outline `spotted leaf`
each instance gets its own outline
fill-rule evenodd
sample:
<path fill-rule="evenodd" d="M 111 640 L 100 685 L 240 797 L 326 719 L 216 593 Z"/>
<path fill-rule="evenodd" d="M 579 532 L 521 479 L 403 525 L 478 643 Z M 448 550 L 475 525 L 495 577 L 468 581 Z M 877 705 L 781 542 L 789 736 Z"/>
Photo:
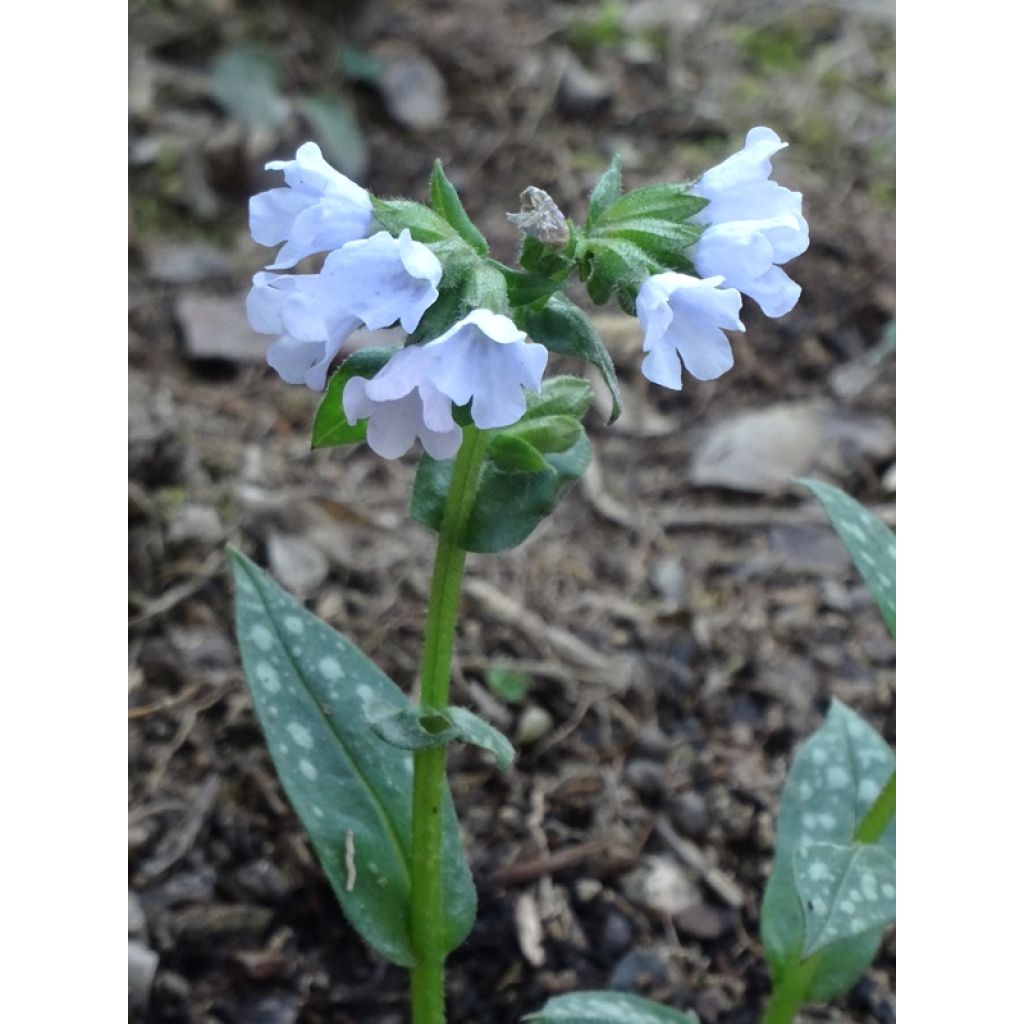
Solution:
<path fill-rule="evenodd" d="M 304 827 L 348 919 L 369 945 L 393 962 L 410 968 L 415 962 L 410 933 L 412 778 L 412 755 L 381 740 L 368 728 L 367 713 L 384 708 L 399 712 L 410 704 L 400 689 L 347 639 L 318 619 L 240 553 L 229 550 L 236 587 L 236 632 L 253 703 L 285 792 Z M 462 849 L 451 794 L 446 792 L 443 811 L 445 939 L 446 952 L 458 946 L 471 929 L 476 910 L 475 890 Z"/>
<path fill-rule="evenodd" d="M 803 907 L 793 864 L 798 851 L 823 842 L 845 847 L 853 842 L 855 832 L 895 769 L 895 756 L 884 739 L 859 716 L 835 699 L 822 726 L 799 751 L 785 783 L 779 814 L 774 864 L 762 905 L 761 932 L 767 958 L 776 983 L 804 959 L 807 944 Z M 824 948 L 808 995 L 814 1001 L 830 999 L 846 991 L 869 966 L 881 941 L 882 927 L 876 927 L 832 943 Z M 895 851 L 895 823 L 891 823 L 878 844 L 889 851 Z"/>
<path fill-rule="evenodd" d="M 523 1018 L 524 1024 L 699 1024 L 698 1019 L 692 1012 L 682 1012 L 637 996 L 616 992 L 595 991 L 574 993 L 549 999 L 541 1011 Z"/>
<path fill-rule="evenodd" d="M 804 479 L 799 481 L 819 499 L 873 596 L 891 633 L 896 635 L 896 550 L 895 535 L 880 519 L 840 489 L 816 480 Z"/>
<path fill-rule="evenodd" d="M 882 928 L 896 920 L 896 861 L 892 852 L 883 846 L 859 844 L 839 845 L 828 843 L 811 843 L 796 850 L 793 861 L 794 878 L 804 912 L 805 931 L 802 955 L 806 958 L 833 943 Z"/>

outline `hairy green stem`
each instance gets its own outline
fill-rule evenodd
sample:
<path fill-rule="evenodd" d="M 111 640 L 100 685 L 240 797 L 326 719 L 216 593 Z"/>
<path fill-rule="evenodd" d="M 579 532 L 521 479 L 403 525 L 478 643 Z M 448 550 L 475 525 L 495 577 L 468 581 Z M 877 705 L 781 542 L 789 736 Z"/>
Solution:
<path fill-rule="evenodd" d="M 854 841 L 867 844 L 876 843 L 880 840 L 895 815 L 896 805 L 896 774 L 894 770 L 892 775 L 879 794 L 872 806 L 859 824 L 854 836 Z"/>
<path fill-rule="evenodd" d="M 798 950 L 787 965 L 778 984 L 773 990 L 771 998 L 762 1018 L 762 1024 L 790 1024 L 806 1000 L 823 955 L 820 951 L 801 963 Z M 857 827 L 854 837 L 855 842 L 869 844 L 879 842 L 895 815 L 896 805 L 896 775 L 895 770 Z"/>
<path fill-rule="evenodd" d="M 446 746 L 416 751 L 414 755 L 411 902 L 411 932 L 418 964 L 411 970 L 411 996 L 413 1024 L 445 1024 L 444 966 L 445 952 L 442 872 L 442 835 L 441 816 L 446 778 Z M 450 670 L 466 552 L 461 545 L 479 479 L 486 445 L 486 435 L 472 425 L 466 426 L 456 459 L 441 525 L 429 599 L 421 673 L 421 705 L 441 710 L 448 706 Z"/>

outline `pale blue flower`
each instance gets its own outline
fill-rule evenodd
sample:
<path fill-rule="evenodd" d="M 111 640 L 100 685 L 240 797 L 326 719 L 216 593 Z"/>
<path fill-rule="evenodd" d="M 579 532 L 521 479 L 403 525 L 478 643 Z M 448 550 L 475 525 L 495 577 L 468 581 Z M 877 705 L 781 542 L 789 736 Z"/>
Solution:
<path fill-rule="evenodd" d="M 640 288 L 636 304 L 638 318 L 644 333 L 643 351 L 648 353 L 641 366 L 642 373 L 652 382 L 676 390 L 682 389 L 681 361 L 689 373 L 701 381 L 718 378 L 733 366 L 733 354 L 723 329 L 746 330 L 739 318 L 741 296 L 736 289 L 718 287 L 724 282 L 721 277 L 701 279 L 678 273 L 667 272 L 648 278 Z"/>
<path fill-rule="evenodd" d="M 398 351 L 372 380 L 356 376 L 346 383 L 342 396 L 343 408 L 350 425 L 367 418 L 367 444 L 378 454 L 390 460 L 407 453 L 418 437 L 428 454 L 437 459 L 448 459 L 455 455 L 461 443 L 462 431 L 452 417 L 452 401 L 437 390 L 429 374 L 434 360 L 424 346 L 413 345 Z"/>
<path fill-rule="evenodd" d="M 517 422 L 525 412 L 526 402 L 523 388 L 539 393 L 541 379 L 547 364 L 548 352 L 542 345 L 528 342 L 526 334 L 518 329 L 512 319 L 485 309 L 476 309 L 423 349 L 433 359 L 429 369 L 430 378 L 436 388 L 457 406 L 472 402 L 471 415 L 475 424 L 482 429 L 498 428 Z"/>
<path fill-rule="evenodd" d="M 251 197 L 249 206 L 251 235 L 257 243 L 268 246 L 285 243 L 268 269 L 288 269 L 306 256 L 339 248 L 346 243 L 366 236 L 373 218 L 372 202 L 367 192 L 328 164 L 316 143 L 308 142 L 299 147 L 294 160 L 269 162 L 266 169 L 283 171 L 287 187 L 276 188 Z"/>
<path fill-rule="evenodd" d="M 287 383 L 303 383 L 317 391 L 324 387 L 329 366 L 351 333 L 361 324 L 374 331 L 399 321 L 406 332 L 414 331 L 426 309 L 437 299 L 442 267 L 433 253 L 405 230 L 397 240 L 383 231 L 368 239 L 354 241 L 329 254 L 319 275 L 276 275 L 265 272 L 257 274 L 246 302 L 251 326 L 259 332 L 282 335 L 268 350 L 268 362 Z"/>
<path fill-rule="evenodd" d="M 323 390 L 330 364 L 350 335 L 360 324 L 359 318 L 342 309 L 328 311 L 320 275 L 277 275 L 261 271 L 254 276 L 252 288 L 247 298 L 246 307 L 251 326 L 258 332 L 280 335 L 267 351 L 267 362 L 286 383 L 303 384 L 314 390 Z"/>
<path fill-rule="evenodd" d="M 694 264 L 701 277 L 722 276 L 729 287 L 735 288 L 754 299 L 768 317 L 781 317 L 794 307 L 802 290 L 778 266 L 805 252 L 809 244 L 808 225 L 802 214 L 802 195 L 770 181 L 772 156 L 787 145 L 768 127 L 755 127 L 748 133 L 745 148 L 706 172 L 694 186 L 693 193 L 710 201 L 694 220 L 708 226 L 694 249 Z"/>

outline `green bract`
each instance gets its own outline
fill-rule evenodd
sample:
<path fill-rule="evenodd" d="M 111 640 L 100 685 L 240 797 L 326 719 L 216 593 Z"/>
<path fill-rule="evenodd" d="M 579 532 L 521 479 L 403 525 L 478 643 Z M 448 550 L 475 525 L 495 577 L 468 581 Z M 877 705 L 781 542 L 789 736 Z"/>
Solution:
<path fill-rule="evenodd" d="M 460 546 L 467 551 L 489 553 L 511 549 L 526 539 L 555 507 L 566 489 L 582 475 L 590 459 L 591 447 L 577 419 L 585 410 L 581 405 L 582 392 L 591 400 L 587 382 L 573 378 L 551 378 L 545 382 L 539 396 L 528 395 L 527 411 L 517 425 L 489 433 L 488 446 L 479 484 Z M 413 518 L 435 531 L 440 529 L 454 461 L 439 461 L 424 455 L 419 463 L 412 496 L 411 511 Z M 575 423 L 574 430 L 567 421 Z"/>
<path fill-rule="evenodd" d="M 410 934 L 412 790 L 412 755 L 380 739 L 367 725 L 367 713 L 400 712 L 412 706 L 401 690 L 345 637 L 328 627 L 240 553 L 232 550 L 230 554 L 236 587 L 236 633 L 253 702 L 283 788 L 307 832 L 348 919 L 369 945 L 393 962 L 410 968 L 416 961 Z M 461 944 L 475 921 L 477 895 L 462 849 L 451 794 L 445 786 L 443 813 L 445 938 L 446 952 Z"/>

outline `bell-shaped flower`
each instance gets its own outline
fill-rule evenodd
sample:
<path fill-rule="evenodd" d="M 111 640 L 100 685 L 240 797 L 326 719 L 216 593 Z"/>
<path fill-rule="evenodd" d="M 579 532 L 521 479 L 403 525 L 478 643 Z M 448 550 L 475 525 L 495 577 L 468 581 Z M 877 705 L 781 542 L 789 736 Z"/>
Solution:
<path fill-rule="evenodd" d="M 405 228 L 396 239 L 384 230 L 367 239 L 350 242 L 327 256 L 321 274 L 324 304 L 344 309 L 361 320 L 369 330 L 377 330 L 398 322 L 408 334 L 415 330 L 425 312 L 438 298 L 437 286 L 442 276 L 442 264 L 427 246 L 412 239 L 409 230 Z"/>
<path fill-rule="evenodd" d="M 267 351 L 267 362 L 286 383 L 303 384 L 314 390 L 323 390 L 330 364 L 350 335 L 360 324 L 359 318 L 341 308 L 331 307 L 325 302 L 322 275 L 277 275 L 261 271 L 256 274 L 245 305 L 250 323 L 257 332 L 280 335 Z"/>
<path fill-rule="evenodd" d="M 315 143 L 308 142 L 299 147 L 294 160 L 269 162 L 266 169 L 283 171 L 287 185 L 252 196 L 249 206 L 251 235 L 258 244 L 269 246 L 285 243 L 268 269 L 284 269 L 292 267 L 306 256 L 338 248 L 350 241 L 365 238 L 373 218 L 373 209 L 369 194 L 365 190 L 329 165 Z"/>
<path fill-rule="evenodd" d="M 694 219 L 708 226 L 694 249 L 694 264 L 701 277 L 722 276 L 729 287 L 735 288 L 754 299 L 769 317 L 782 316 L 794 307 L 802 290 L 778 266 L 805 252 L 809 244 L 808 225 L 802 214 L 802 195 L 770 181 L 772 156 L 787 145 L 768 127 L 755 127 L 748 133 L 744 149 L 705 173 L 694 186 L 693 192 L 709 201 Z"/>
<path fill-rule="evenodd" d="M 644 333 L 643 351 L 648 353 L 641 366 L 642 373 L 652 382 L 676 390 L 682 389 L 681 361 L 689 373 L 701 381 L 718 378 L 733 366 L 733 354 L 723 329 L 746 330 L 739 318 L 741 296 L 736 289 L 719 287 L 723 282 L 722 278 L 699 279 L 681 273 L 667 272 L 647 278 L 640 288 L 636 304 L 638 318 Z"/>
<path fill-rule="evenodd" d="M 521 419 L 526 407 L 524 388 L 538 393 L 548 358 L 548 351 L 542 345 L 528 342 L 526 334 L 519 330 L 510 318 L 487 309 L 475 309 L 438 338 L 425 345 L 424 350 L 432 359 L 430 377 L 436 389 L 458 406 L 472 401 L 471 416 L 477 426 L 485 430 L 507 426 Z"/>
<path fill-rule="evenodd" d="M 430 371 L 433 361 L 425 346 L 413 345 L 398 351 L 372 380 L 355 376 L 346 383 L 342 397 L 343 409 L 350 425 L 367 418 L 367 443 L 380 456 L 393 459 L 405 454 L 419 438 L 428 454 L 437 459 L 447 459 L 454 456 L 461 444 L 462 430 L 453 420 L 451 400 L 439 392 L 431 380 Z"/>
<path fill-rule="evenodd" d="M 398 321 L 407 332 L 414 331 L 426 309 L 437 299 L 442 267 L 432 252 L 423 244 L 413 241 L 407 229 L 397 240 L 384 231 L 368 239 L 354 241 L 329 254 L 319 275 L 276 275 L 264 272 L 256 275 L 246 304 L 251 325 L 259 332 L 283 335 L 268 351 L 268 362 L 287 383 L 303 383 L 316 390 L 324 388 L 327 370 L 347 338 L 361 324 L 374 331 Z"/>

